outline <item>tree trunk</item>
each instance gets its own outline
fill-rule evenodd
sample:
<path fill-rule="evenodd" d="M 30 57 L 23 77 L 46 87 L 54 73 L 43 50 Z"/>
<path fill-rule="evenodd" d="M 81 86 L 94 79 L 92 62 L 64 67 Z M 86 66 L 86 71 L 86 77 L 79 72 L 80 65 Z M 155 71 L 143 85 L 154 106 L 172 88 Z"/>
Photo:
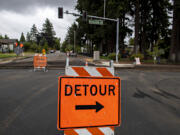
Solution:
<path fill-rule="evenodd" d="M 138 48 L 139 44 L 138 39 L 139 41 L 139 0 L 136 0 L 135 9 L 135 34 L 134 47 L 134 53 L 138 54 L 136 53 L 138 53 Z"/>
<path fill-rule="evenodd" d="M 173 62 L 180 62 L 180 2 L 177 1 L 179 0 L 174 0 L 173 16 L 173 24 L 172 29 L 171 42 L 171 46 L 170 51 L 169 60 Z"/>

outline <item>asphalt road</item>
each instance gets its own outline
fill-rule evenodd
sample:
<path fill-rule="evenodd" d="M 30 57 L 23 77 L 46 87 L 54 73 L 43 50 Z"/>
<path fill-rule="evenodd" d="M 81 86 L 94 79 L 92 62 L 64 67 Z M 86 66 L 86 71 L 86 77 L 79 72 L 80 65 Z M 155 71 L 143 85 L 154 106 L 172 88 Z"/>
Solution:
<path fill-rule="evenodd" d="M 57 51 L 55 53 L 51 53 L 46 55 L 47 57 L 47 68 L 50 69 L 64 68 L 66 63 L 66 57 L 65 53 L 64 53 Z M 33 66 L 33 57 L 29 57 L 31 58 L 27 58 L 18 60 L 18 59 L 11 62 L 5 63 L 0 63 L 0 69 L 29 69 L 27 68 L 31 69 Z M 70 63 L 68 64 L 73 65 L 81 66 L 83 65 L 84 67 L 85 63 L 85 62 L 83 58 L 81 57 L 75 58 L 77 57 L 70 57 L 70 61 L 69 61 Z M 91 63 L 90 65 L 92 65 Z"/>
<path fill-rule="evenodd" d="M 115 129 L 115 135 L 179 135 L 180 133 L 180 72 L 167 72 L 128 70 L 116 70 L 116 76 L 120 76 L 122 80 L 122 122 L 121 126 Z M 35 72 L 31 69 L 17 70 L 0 70 L 0 135 L 63 135 L 62 132 L 57 131 L 56 127 L 57 113 L 58 78 L 59 75 L 64 75 L 64 69 L 56 70 L 50 70 L 47 72 Z"/>

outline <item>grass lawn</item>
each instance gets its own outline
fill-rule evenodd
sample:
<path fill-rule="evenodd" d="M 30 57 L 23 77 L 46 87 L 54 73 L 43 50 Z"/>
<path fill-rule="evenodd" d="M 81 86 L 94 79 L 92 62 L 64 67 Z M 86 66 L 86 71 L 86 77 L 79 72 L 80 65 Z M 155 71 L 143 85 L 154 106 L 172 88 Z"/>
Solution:
<path fill-rule="evenodd" d="M 128 58 L 121 58 L 119 61 L 119 63 L 131 63 L 135 62 L 135 60 L 131 60 Z M 149 59 L 147 60 L 140 60 L 142 63 L 147 64 L 154 64 L 154 60 L 153 59 Z M 160 64 L 171 64 L 169 63 L 168 63 L 167 59 L 160 59 Z M 100 56 L 100 58 L 106 60 L 111 60 L 106 56 Z M 114 59 L 114 61 L 115 61 L 115 60 Z M 157 64 L 157 61 L 156 62 Z"/>
<path fill-rule="evenodd" d="M 106 56 L 100 56 L 100 59 L 111 60 Z"/>
<path fill-rule="evenodd" d="M 146 60 L 142 60 L 141 62 L 145 63 L 146 64 L 154 64 L 154 60 L 153 59 L 150 59 Z M 168 63 L 167 59 L 160 59 L 160 64 L 168 64 Z M 156 62 L 157 64 L 157 61 Z"/>
<path fill-rule="evenodd" d="M 134 62 L 128 58 L 121 58 L 120 57 L 119 62 Z M 101 59 L 108 60 L 112 60 L 110 59 L 106 56 L 100 56 Z M 114 61 L 115 61 L 115 60 L 114 59 Z"/>
<path fill-rule="evenodd" d="M 16 54 L 14 53 L 0 53 L 0 59 L 3 58 L 17 57 L 16 56 Z"/>
<path fill-rule="evenodd" d="M 24 56 L 34 56 L 35 52 L 24 52 Z"/>

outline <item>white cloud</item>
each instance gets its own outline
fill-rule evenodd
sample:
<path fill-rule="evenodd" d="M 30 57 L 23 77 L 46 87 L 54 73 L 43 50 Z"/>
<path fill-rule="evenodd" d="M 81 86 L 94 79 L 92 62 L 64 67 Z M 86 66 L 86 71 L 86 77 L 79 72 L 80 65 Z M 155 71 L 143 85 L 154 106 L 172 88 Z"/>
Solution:
<path fill-rule="evenodd" d="M 3 34 L 7 34 L 10 38 L 15 38 L 19 39 L 22 32 L 25 34 L 30 31 L 30 29 L 34 23 L 35 23 L 39 30 L 42 28 L 42 24 L 43 24 L 46 18 L 49 18 L 52 23 L 53 23 L 54 29 L 56 33 L 56 36 L 61 38 L 62 40 L 63 41 L 66 35 L 68 27 L 72 26 L 71 25 L 75 20 L 75 18 L 73 16 L 69 15 L 64 15 L 64 18 L 62 19 L 58 19 L 58 13 L 57 8 L 48 7 L 44 8 L 34 8 L 34 13 L 32 14 L 23 14 L 10 11 L 4 11 L 6 10 L 0 11 L 0 19 L 1 17 L 0 26 L 0 34 L 5 35 Z"/>

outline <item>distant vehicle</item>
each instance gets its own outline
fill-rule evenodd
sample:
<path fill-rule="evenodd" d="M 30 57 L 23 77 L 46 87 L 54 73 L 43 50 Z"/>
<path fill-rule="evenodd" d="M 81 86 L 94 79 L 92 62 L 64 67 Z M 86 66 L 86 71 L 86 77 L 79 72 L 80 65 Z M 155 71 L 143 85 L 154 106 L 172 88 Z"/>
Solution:
<path fill-rule="evenodd" d="M 72 53 L 72 52 L 68 55 L 72 57 L 77 57 L 77 53 Z"/>
<path fill-rule="evenodd" d="M 50 50 L 50 53 L 54 53 L 55 51 L 54 50 Z"/>

